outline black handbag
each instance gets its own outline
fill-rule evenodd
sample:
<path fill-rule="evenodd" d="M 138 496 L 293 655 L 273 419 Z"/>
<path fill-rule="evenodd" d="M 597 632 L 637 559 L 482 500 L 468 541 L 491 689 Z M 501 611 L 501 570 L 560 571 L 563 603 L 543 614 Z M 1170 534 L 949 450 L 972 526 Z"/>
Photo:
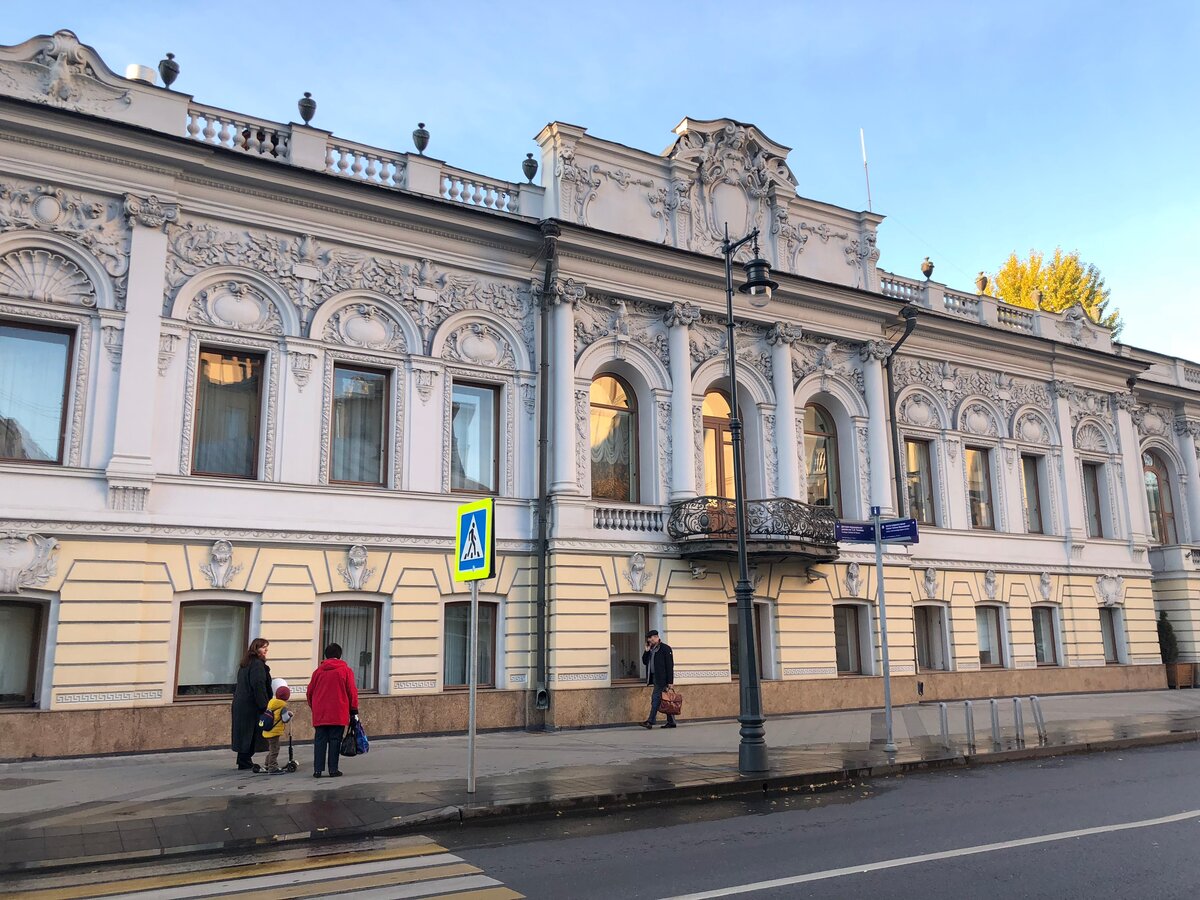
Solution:
<path fill-rule="evenodd" d="M 340 755 L 344 757 L 352 757 L 358 754 L 357 742 L 353 725 L 347 727 L 340 743 Z"/>

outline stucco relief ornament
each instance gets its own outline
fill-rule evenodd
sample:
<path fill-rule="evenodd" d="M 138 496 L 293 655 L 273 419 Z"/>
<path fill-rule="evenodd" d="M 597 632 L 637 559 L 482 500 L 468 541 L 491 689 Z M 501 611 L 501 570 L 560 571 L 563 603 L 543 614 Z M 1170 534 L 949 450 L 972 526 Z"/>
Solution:
<path fill-rule="evenodd" d="M 132 101 L 130 91 L 115 83 L 116 78 L 93 50 L 81 44 L 75 34 L 67 30 L 60 30 L 52 36 L 36 38 L 11 48 L 5 48 L 0 57 L 0 84 L 21 98 L 95 114 L 129 106 Z"/>
<path fill-rule="evenodd" d="M 229 540 L 218 540 L 211 546 L 209 562 L 201 565 L 200 570 L 209 581 L 212 588 L 217 589 L 227 589 L 230 580 L 242 570 L 242 566 L 232 564 L 233 545 Z"/>
<path fill-rule="evenodd" d="M 30 301 L 95 308 L 97 304 L 95 288 L 86 274 L 71 260 L 56 252 L 38 248 L 22 248 L 0 255 L 0 295 Z"/>
<path fill-rule="evenodd" d="M 1044 602 L 1050 602 L 1052 591 L 1052 579 L 1048 572 L 1042 572 L 1039 579 L 1039 592 Z"/>
<path fill-rule="evenodd" d="M 300 393 L 304 390 L 311 376 L 312 363 L 316 358 L 316 354 L 291 349 L 289 353 L 291 360 L 291 371 Z"/>
<path fill-rule="evenodd" d="M 861 565 L 857 562 L 852 562 L 847 566 L 846 581 L 846 589 L 849 596 L 858 597 L 862 588 L 861 571 Z"/>
<path fill-rule="evenodd" d="M 922 586 L 927 600 L 933 600 L 938 598 L 938 584 L 937 573 L 934 568 L 930 567 L 925 570 Z"/>
<path fill-rule="evenodd" d="M 700 310 L 694 303 L 677 301 L 672 303 L 663 316 L 664 323 L 669 327 L 674 327 L 678 326 L 687 327 L 697 322 L 700 318 Z"/>
<path fill-rule="evenodd" d="M 765 338 L 767 344 L 774 346 L 781 344 L 792 346 L 804 336 L 801 327 L 782 322 L 776 322 L 767 332 Z"/>
<path fill-rule="evenodd" d="M 860 346 L 860 356 L 863 361 L 874 360 L 880 362 L 886 361 L 891 354 L 891 347 L 884 341 L 869 341 Z"/>
<path fill-rule="evenodd" d="M 359 348 L 404 353 L 407 348 L 403 332 L 400 326 L 392 316 L 378 306 L 368 303 L 356 303 L 345 307 L 334 313 L 326 324 L 324 332 L 325 340 Z"/>
<path fill-rule="evenodd" d="M 985 572 L 983 584 L 983 588 L 985 596 L 988 602 L 994 602 L 996 599 L 998 585 L 997 578 L 997 574 L 994 569 L 990 569 Z"/>
<path fill-rule="evenodd" d="M 495 368 L 516 369 L 516 359 L 513 349 L 507 340 L 493 327 L 477 322 L 464 325 L 448 337 L 442 355 L 444 359 L 459 360 L 477 365 Z"/>
<path fill-rule="evenodd" d="M 650 575 L 646 567 L 646 558 L 644 553 L 638 552 L 630 556 L 624 576 L 632 591 L 638 593 L 642 592 L 648 583 Z"/>
<path fill-rule="evenodd" d="M 1097 577 L 1095 587 L 1097 598 L 1100 604 L 1107 607 L 1111 607 L 1121 602 L 1123 596 L 1124 586 L 1123 576 L 1106 574 Z"/>
<path fill-rule="evenodd" d="M 18 594 L 25 588 L 41 588 L 56 572 L 56 562 L 52 556 L 59 543 L 55 538 L 15 532 L 5 532 L 0 538 L 0 594 Z"/>
<path fill-rule="evenodd" d="M 229 280 L 202 292 L 193 300 L 188 312 L 188 321 L 193 323 L 272 335 L 283 335 L 284 327 L 280 314 L 274 303 L 249 284 Z"/>
<path fill-rule="evenodd" d="M 179 213 L 179 206 L 174 203 L 164 203 L 154 195 L 144 198 L 131 194 L 126 194 L 124 198 L 123 209 L 131 224 L 135 223 L 153 229 L 163 229 L 167 223 L 177 221 Z"/>
<path fill-rule="evenodd" d="M 374 573 L 375 569 L 366 567 L 368 556 L 366 548 L 361 545 L 354 545 L 348 550 L 345 564 L 337 566 L 339 573 L 350 590 L 361 591 Z"/>
<path fill-rule="evenodd" d="M 563 145 L 560 150 L 556 160 L 555 175 L 560 181 L 560 211 L 563 217 L 581 225 L 587 225 L 586 217 L 587 208 L 601 184 L 599 164 L 593 164 L 590 168 L 576 163 L 574 146 Z"/>
<path fill-rule="evenodd" d="M 1063 320 L 1057 324 L 1059 333 L 1073 344 L 1079 346 L 1083 346 L 1091 335 L 1088 327 L 1091 323 L 1090 319 L 1082 306 L 1078 303 L 1063 313 Z"/>

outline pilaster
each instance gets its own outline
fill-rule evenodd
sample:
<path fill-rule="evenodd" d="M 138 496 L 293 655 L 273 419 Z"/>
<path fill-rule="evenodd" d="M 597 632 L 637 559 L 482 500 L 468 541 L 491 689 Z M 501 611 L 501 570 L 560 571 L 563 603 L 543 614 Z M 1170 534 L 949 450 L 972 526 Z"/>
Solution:
<path fill-rule="evenodd" d="M 700 310 L 694 304 L 675 302 L 663 317 L 668 329 L 671 390 L 670 435 L 671 445 L 670 502 L 677 502 L 695 497 L 698 493 L 695 478 L 695 449 L 691 411 L 691 396 L 692 390 L 689 327 L 700 318 Z"/>

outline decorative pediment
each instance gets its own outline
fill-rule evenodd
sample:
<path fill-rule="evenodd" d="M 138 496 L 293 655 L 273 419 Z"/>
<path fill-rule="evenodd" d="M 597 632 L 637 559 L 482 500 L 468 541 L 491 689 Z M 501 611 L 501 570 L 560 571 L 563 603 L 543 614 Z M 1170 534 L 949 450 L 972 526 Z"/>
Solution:
<path fill-rule="evenodd" d="M 1109 453 L 1111 449 L 1109 437 L 1101 427 L 1094 422 L 1084 422 L 1075 430 L 1074 445 L 1077 449 L 1097 453 Z"/>
<path fill-rule="evenodd" d="M 93 114 L 123 110 L 133 102 L 127 82 L 108 69 L 95 50 L 81 43 L 73 32 L 61 30 L 50 36 L 42 35 L 18 45 L 0 47 L 0 87 L 12 96 Z"/>
<path fill-rule="evenodd" d="M 1026 412 L 1021 414 L 1016 418 L 1012 435 L 1017 439 L 1031 444 L 1048 445 L 1052 442 L 1053 433 L 1049 424 L 1041 414 L 1032 412 Z"/>
<path fill-rule="evenodd" d="M 78 265 L 60 254 L 45 249 L 23 248 L 0 255 L 0 296 L 32 301 L 91 307 L 97 306 L 96 290 L 91 281 Z"/>
<path fill-rule="evenodd" d="M 959 430 L 969 434 L 988 437 L 1000 437 L 999 427 L 994 414 L 985 404 L 978 402 L 965 404 L 959 415 Z"/>
<path fill-rule="evenodd" d="M 513 347 L 497 328 L 483 322 L 474 322 L 459 327 L 447 337 L 442 353 L 442 359 L 457 360 L 471 364 L 495 368 L 516 369 L 516 359 Z"/>
<path fill-rule="evenodd" d="M 367 303 L 354 303 L 340 309 L 331 316 L 324 329 L 324 340 L 364 349 L 381 350 L 403 353 L 407 351 L 403 330 L 394 317 L 378 305 Z"/>
<path fill-rule="evenodd" d="M 915 391 L 905 396 L 899 406 L 899 415 L 902 422 L 918 427 L 925 428 L 941 429 L 943 425 L 937 403 L 928 395 L 920 391 Z"/>
<path fill-rule="evenodd" d="M 283 335 L 284 325 L 278 309 L 273 302 L 254 286 L 246 283 L 231 280 L 222 282 L 199 293 L 191 303 L 188 313 L 188 322 L 236 330 L 273 335 Z"/>

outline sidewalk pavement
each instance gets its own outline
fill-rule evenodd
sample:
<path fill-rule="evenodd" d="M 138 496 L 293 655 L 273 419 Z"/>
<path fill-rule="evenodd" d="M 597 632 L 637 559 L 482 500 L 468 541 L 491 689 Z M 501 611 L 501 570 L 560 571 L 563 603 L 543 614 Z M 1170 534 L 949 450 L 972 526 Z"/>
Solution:
<path fill-rule="evenodd" d="M 0 764 L 0 873 L 235 849 L 294 840 L 391 834 L 434 825 L 550 812 L 784 789 L 819 789 L 861 777 L 929 767 L 1200 739 L 1200 690 L 1054 696 L 1041 701 L 1049 734 L 1040 742 L 1027 697 L 1023 704 L 1025 740 L 1017 741 L 1011 698 L 1000 702 L 1002 743 L 993 745 L 989 704 L 975 702 L 976 749 L 966 747 L 963 703 L 949 705 L 950 748 L 943 745 L 937 704 L 896 708 L 893 720 L 898 753 L 886 754 L 883 710 L 846 711 L 770 718 L 766 728 L 772 770 L 762 776 L 742 777 L 737 772 L 738 725 L 731 721 L 686 723 L 674 730 L 627 727 L 541 733 L 493 732 L 477 739 L 477 794 L 466 794 L 466 736 L 376 740 L 367 755 L 344 760 L 342 779 L 312 779 L 310 745 L 296 745 L 299 772 L 272 777 L 236 771 L 231 752 L 204 751 Z"/>

